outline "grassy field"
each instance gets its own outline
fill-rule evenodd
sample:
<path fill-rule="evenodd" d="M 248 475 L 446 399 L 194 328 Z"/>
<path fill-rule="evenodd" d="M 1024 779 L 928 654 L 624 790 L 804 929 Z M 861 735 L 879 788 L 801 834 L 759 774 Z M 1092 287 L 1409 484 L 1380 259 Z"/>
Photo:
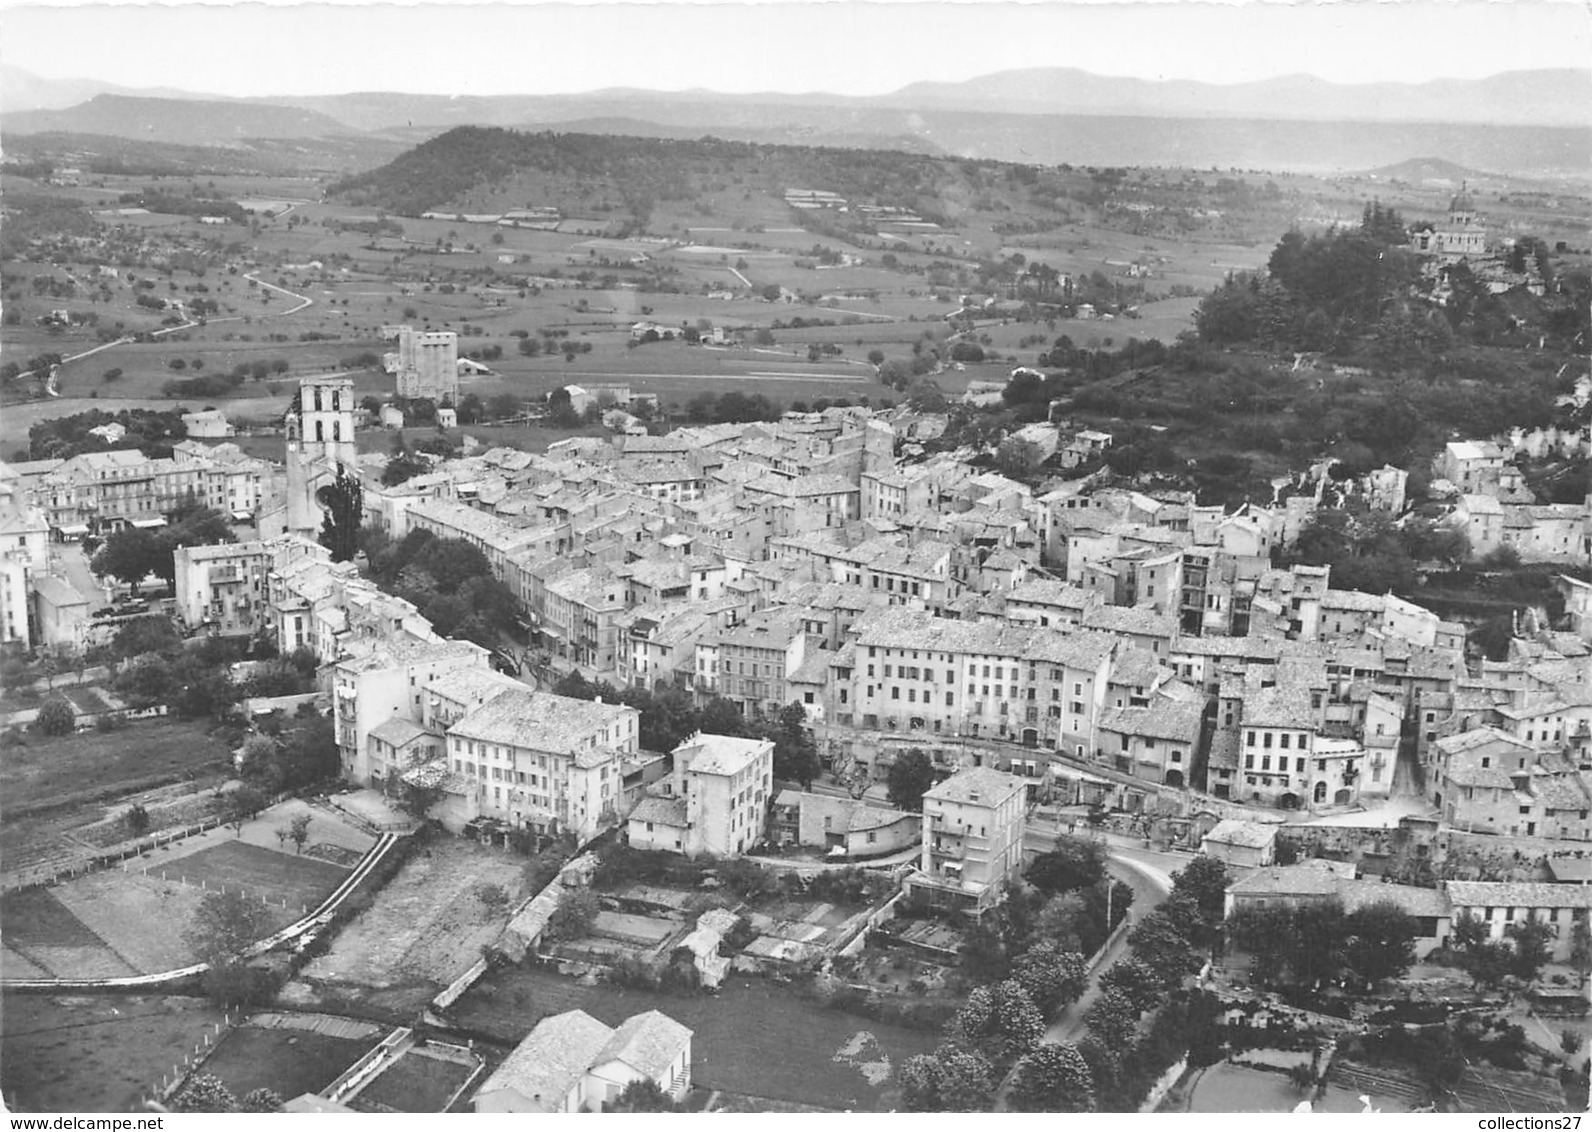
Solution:
<path fill-rule="evenodd" d="M 45 996 L 6 994 L 0 1024 L 0 1084 L 11 1112 L 74 1112 L 113 1113 L 133 1110 L 141 1097 L 220 1019 L 220 1013 L 202 999 L 147 996 Z"/>
<path fill-rule="evenodd" d="M 285 1099 L 324 1089 L 378 1042 L 379 1036 L 363 1039 L 341 1038 L 306 1030 L 257 1028 L 244 1025 L 229 1032 L 204 1065 L 202 1072 L 218 1076 L 238 1098 L 257 1088 L 270 1088 Z"/>
<path fill-rule="evenodd" d="M 173 863 L 172 869 L 180 871 L 190 884 L 204 883 L 209 889 L 240 889 L 270 905 L 279 906 L 285 901 L 289 910 L 306 905 L 313 907 L 347 877 L 349 870 L 327 862 L 261 847 L 238 840 L 222 841 Z"/>
<path fill-rule="evenodd" d="M 887 1070 L 909 1057 L 936 1048 L 940 1035 L 853 1016 L 809 1002 L 770 982 L 735 976 L 715 996 L 680 996 L 602 985 L 591 987 L 539 969 L 506 969 L 489 974 L 459 1001 L 452 1013 L 461 1023 L 504 1041 L 517 1041 L 543 1017 L 579 1007 L 612 1027 L 635 1013 L 657 1008 L 693 1030 L 693 1078 L 701 1087 L 856 1111 L 886 1111 L 897 1101 L 888 1086 Z"/>
<path fill-rule="evenodd" d="M 132 724 L 117 732 L 82 732 L 54 738 L 27 737 L 26 745 L 7 749 L 0 757 L 0 824 L 31 812 L 134 792 L 160 783 L 208 774 L 226 767 L 229 754 L 224 744 L 206 733 L 202 721 L 157 720 Z"/>

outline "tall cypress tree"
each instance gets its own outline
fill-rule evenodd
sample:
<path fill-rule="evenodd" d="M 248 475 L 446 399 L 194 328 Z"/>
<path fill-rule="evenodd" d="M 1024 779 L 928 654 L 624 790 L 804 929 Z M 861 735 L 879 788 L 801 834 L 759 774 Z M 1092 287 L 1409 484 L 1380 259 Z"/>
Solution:
<path fill-rule="evenodd" d="M 362 485 L 357 476 L 350 474 L 346 468 L 339 467 L 336 479 L 316 494 L 325 512 L 318 541 L 331 551 L 332 560 L 338 562 L 352 559 L 358 548 L 358 537 L 362 516 Z"/>

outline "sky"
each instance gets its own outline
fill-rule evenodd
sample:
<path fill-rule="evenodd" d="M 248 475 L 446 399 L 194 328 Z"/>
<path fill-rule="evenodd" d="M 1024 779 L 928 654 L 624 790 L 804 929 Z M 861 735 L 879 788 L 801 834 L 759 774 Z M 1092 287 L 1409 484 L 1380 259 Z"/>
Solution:
<path fill-rule="evenodd" d="M 1073 66 L 1108 75 L 1235 82 L 1303 72 L 1339 82 L 1476 78 L 1508 70 L 1592 66 L 1592 19 L 1587 0 L 1232 0 L 1040 0 L 1028 3 L 819 0 L 724 3 L 659 2 L 338 4 L 169 2 L 163 4 L 0 1 L 0 61 L 48 78 L 92 78 L 135 88 L 164 87 L 233 96 L 389 91 L 442 94 L 573 93 L 609 87 L 882 94 L 921 80 L 952 81 L 1022 67 Z"/>

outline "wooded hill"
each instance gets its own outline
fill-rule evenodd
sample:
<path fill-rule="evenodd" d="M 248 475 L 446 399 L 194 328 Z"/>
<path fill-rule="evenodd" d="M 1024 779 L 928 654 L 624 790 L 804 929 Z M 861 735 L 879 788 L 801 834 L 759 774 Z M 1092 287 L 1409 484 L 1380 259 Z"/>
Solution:
<path fill-rule="evenodd" d="M 655 202 L 692 199 L 729 183 L 778 194 L 791 187 L 822 188 L 852 200 L 909 208 L 927 220 L 944 220 L 1006 176 L 1004 163 L 941 158 L 901 152 L 765 145 L 706 138 L 682 140 L 546 132 L 526 133 L 497 128 L 460 127 L 427 141 L 380 168 L 339 181 L 329 191 L 353 204 L 411 216 L 430 210 L 465 209 L 464 199 L 472 190 L 504 188 L 518 177 L 539 194 L 535 203 L 556 205 L 576 215 L 616 203 L 642 225 Z"/>

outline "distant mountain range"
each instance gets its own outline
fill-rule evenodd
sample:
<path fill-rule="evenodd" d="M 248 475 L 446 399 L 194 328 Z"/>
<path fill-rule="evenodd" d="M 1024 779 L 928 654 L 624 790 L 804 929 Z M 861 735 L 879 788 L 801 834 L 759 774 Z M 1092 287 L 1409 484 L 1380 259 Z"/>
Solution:
<path fill-rule="evenodd" d="M 1226 85 L 1180 80 L 1157 81 L 1106 77 L 1068 67 L 1006 71 L 956 83 L 917 83 L 874 101 L 880 105 L 915 109 L 998 110 L 1011 113 L 1326 121 L 1421 122 L 1548 126 L 1592 126 L 1592 70 L 1565 69 L 1510 72 L 1476 80 L 1443 79 L 1420 83 L 1339 84 L 1304 74 Z"/>
<path fill-rule="evenodd" d="M 1105 77 L 1065 67 L 1009 71 L 955 83 L 918 83 L 889 95 L 861 98 L 822 94 L 727 95 L 708 91 L 659 92 L 617 88 L 576 95 L 437 96 L 379 92 L 321 96 L 232 99 L 174 91 L 130 92 L 85 80 L 44 80 L 8 65 L 0 67 L 0 129 L 13 136 L 51 132 L 95 134 L 187 145 L 235 145 L 248 139 L 335 138 L 355 134 L 414 144 L 460 124 L 669 137 L 717 136 L 729 140 L 851 148 L 880 148 L 1044 164 L 1228 166 L 1331 173 L 1387 166 L 1426 152 L 1463 166 L 1537 176 L 1592 177 L 1592 71 L 1556 70 L 1513 72 L 1485 79 L 1346 85 L 1300 75 L 1231 85 Z"/>

